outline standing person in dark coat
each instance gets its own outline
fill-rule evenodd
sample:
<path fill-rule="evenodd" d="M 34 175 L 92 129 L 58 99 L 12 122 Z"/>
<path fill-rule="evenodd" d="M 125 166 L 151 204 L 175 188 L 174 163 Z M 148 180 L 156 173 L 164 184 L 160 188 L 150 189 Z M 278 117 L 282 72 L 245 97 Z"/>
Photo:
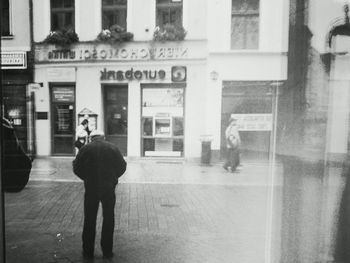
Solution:
<path fill-rule="evenodd" d="M 94 249 L 96 226 L 96 220 L 99 204 L 101 201 L 103 212 L 103 220 L 101 238 L 101 246 L 103 254 L 105 258 L 111 258 L 113 254 L 114 215 L 114 210 L 116 198 L 115 195 L 115 188 L 118 182 L 118 178 L 126 171 L 126 162 L 116 146 L 104 140 L 104 134 L 100 131 L 95 130 L 90 133 L 91 142 L 80 149 L 73 163 L 73 170 L 76 175 L 84 181 L 85 190 L 84 203 L 84 225 L 82 237 L 83 245 L 83 253 L 84 257 L 92 258 L 94 255 Z"/>

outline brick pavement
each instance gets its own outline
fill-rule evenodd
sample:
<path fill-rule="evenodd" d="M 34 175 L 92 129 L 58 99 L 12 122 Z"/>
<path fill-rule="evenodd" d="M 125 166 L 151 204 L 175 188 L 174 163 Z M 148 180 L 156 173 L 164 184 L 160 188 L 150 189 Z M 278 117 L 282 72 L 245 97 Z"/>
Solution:
<path fill-rule="evenodd" d="M 262 166 L 258 166 L 255 174 L 245 173 L 236 176 L 222 172 L 221 166 L 201 167 L 197 165 L 169 164 L 159 163 L 155 165 L 139 162 L 129 162 L 128 174 L 124 176 L 117 188 L 115 239 L 115 256 L 111 262 L 153 262 L 206 262 L 210 263 L 235 262 L 253 263 L 264 262 L 266 220 L 267 216 L 267 188 L 264 180 L 253 182 L 258 173 L 263 178 Z M 69 175 L 70 161 L 58 159 L 51 164 L 46 162 L 47 166 L 40 164 L 41 170 L 33 170 L 33 175 L 27 187 L 21 193 L 5 193 L 6 250 L 8 263 L 27 262 L 84 262 L 81 256 L 81 234 L 83 219 L 83 184 Z M 101 212 L 99 210 L 95 262 L 104 262 L 99 245 L 101 225 Z M 254 169 L 253 165 L 245 165 L 244 170 Z M 169 171 L 163 178 L 161 172 Z M 179 177 L 171 180 L 171 174 Z M 47 169 L 46 179 L 42 176 Z M 68 177 L 59 181 L 60 177 Z M 53 179 L 50 175 L 55 175 Z"/>

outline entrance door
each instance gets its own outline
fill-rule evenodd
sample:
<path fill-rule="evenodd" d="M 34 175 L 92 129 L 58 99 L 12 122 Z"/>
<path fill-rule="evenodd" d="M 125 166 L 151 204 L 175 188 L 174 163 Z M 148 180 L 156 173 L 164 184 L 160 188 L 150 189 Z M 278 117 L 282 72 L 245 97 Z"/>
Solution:
<path fill-rule="evenodd" d="M 105 85 L 104 88 L 104 106 L 105 126 L 105 130 L 106 140 L 116 145 L 124 156 L 128 155 L 127 154 L 127 141 L 128 119 L 128 85 Z"/>
<path fill-rule="evenodd" d="M 241 141 L 240 149 L 244 159 L 267 160 L 269 157 L 273 115 L 273 89 L 270 82 L 228 82 L 223 82 L 222 105 L 221 128 L 221 157 L 225 156 L 226 145 L 225 130 L 229 122 L 231 116 L 237 119 Z"/>
<path fill-rule="evenodd" d="M 74 118 L 75 114 L 74 109 L 75 100 L 74 87 L 60 86 L 62 87 L 52 87 L 51 92 L 51 109 L 52 131 L 52 155 L 74 155 L 74 141 L 75 137 L 74 126 Z"/>

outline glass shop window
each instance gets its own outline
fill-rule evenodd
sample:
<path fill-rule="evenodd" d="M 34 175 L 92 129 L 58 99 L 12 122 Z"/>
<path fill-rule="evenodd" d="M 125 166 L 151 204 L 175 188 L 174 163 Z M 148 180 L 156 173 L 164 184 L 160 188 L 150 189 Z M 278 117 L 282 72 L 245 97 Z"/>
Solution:
<path fill-rule="evenodd" d="M 184 109 L 184 86 L 162 85 L 143 85 L 142 92 L 142 117 L 141 122 L 142 132 L 141 136 L 142 156 L 160 156 L 179 157 L 183 156 L 184 144 L 184 119 L 183 115 Z"/>

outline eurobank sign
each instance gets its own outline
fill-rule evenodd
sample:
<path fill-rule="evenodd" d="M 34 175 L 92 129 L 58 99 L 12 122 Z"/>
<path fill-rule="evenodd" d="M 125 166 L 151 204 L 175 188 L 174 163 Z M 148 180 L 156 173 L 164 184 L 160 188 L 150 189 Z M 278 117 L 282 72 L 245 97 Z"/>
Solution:
<path fill-rule="evenodd" d="M 199 42 L 201 41 L 185 41 L 181 42 L 168 42 L 164 43 L 142 42 L 132 42 L 125 44 L 114 45 L 90 43 L 83 43 L 74 44 L 68 47 L 60 47 L 53 45 L 44 44 L 40 43 L 35 45 L 35 63 L 42 63 L 81 62 L 135 61 L 160 60 L 176 60 L 199 59 L 204 59 L 206 56 L 204 45 Z"/>

